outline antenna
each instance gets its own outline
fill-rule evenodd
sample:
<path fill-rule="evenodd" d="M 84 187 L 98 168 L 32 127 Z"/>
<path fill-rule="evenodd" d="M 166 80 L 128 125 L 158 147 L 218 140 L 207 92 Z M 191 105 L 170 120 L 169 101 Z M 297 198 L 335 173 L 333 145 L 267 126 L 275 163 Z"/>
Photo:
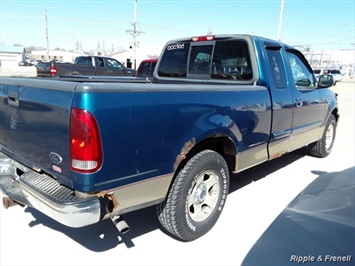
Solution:
<path fill-rule="evenodd" d="M 133 52 L 133 57 L 134 69 L 136 69 L 136 48 L 139 47 L 139 42 L 137 39 L 138 36 L 144 32 L 137 31 L 137 0 L 134 0 L 134 20 L 132 24 L 133 28 L 132 30 L 126 30 L 126 32 L 130 34 L 133 38 L 132 48 Z"/>

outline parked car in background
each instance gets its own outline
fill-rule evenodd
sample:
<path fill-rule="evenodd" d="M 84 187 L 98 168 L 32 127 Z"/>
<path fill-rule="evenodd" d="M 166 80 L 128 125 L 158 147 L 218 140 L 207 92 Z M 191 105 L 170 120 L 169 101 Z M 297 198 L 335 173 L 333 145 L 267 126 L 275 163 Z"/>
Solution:
<path fill-rule="evenodd" d="M 342 80 L 342 75 L 340 70 L 330 69 L 324 68 L 326 69 L 314 69 L 313 72 L 317 80 L 318 80 L 321 75 L 328 74 L 333 76 L 334 84 L 332 85 L 336 85 L 337 82 L 341 82 Z"/>
<path fill-rule="evenodd" d="M 142 61 L 139 66 L 136 73 L 136 77 L 147 77 L 152 78 L 155 67 L 158 60 L 157 58 L 151 58 Z"/>
<path fill-rule="evenodd" d="M 37 66 L 38 63 L 43 61 L 41 60 L 35 60 L 34 65 L 35 66 Z"/>
<path fill-rule="evenodd" d="M 334 85 L 336 85 L 337 82 L 341 82 L 342 80 L 342 75 L 340 71 L 341 70 L 330 69 L 332 70 L 328 70 L 329 74 L 333 76 L 334 81 Z"/>

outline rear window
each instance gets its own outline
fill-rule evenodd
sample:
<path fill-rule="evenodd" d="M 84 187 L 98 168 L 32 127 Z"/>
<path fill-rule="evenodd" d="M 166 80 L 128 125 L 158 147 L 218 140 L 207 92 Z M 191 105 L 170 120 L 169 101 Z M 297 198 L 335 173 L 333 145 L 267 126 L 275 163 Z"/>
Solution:
<path fill-rule="evenodd" d="M 163 54 L 159 68 L 158 75 L 162 77 L 186 77 L 187 69 L 187 62 L 190 45 L 191 44 L 187 42 L 178 43 L 171 44 L 167 47 Z"/>
<path fill-rule="evenodd" d="M 240 40 L 217 40 L 219 41 L 192 43 L 186 42 L 176 43 L 168 45 L 162 57 L 158 72 L 159 77 L 167 77 L 212 79 L 245 80 L 249 80 L 253 78 L 252 68 L 250 60 L 250 56 L 247 42 Z"/>
<path fill-rule="evenodd" d="M 248 80 L 252 79 L 253 76 L 251 63 L 250 60 L 250 56 L 247 43 L 245 41 L 235 40 L 227 40 L 223 41 L 218 41 L 216 44 L 212 64 L 211 74 L 211 78 L 216 79 Z"/>
<path fill-rule="evenodd" d="M 313 70 L 313 73 L 316 74 L 320 74 L 321 72 L 321 70 Z"/>
<path fill-rule="evenodd" d="M 156 64 L 156 62 L 142 62 L 138 70 L 137 75 L 139 77 L 149 77 L 153 76 L 153 72 Z"/>

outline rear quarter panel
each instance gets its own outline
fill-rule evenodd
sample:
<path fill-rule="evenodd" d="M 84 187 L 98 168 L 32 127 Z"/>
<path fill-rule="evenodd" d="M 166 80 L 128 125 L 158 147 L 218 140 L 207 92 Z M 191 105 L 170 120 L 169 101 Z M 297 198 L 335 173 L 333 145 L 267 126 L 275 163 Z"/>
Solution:
<path fill-rule="evenodd" d="M 77 88 L 73 102 L 73 107 L 89 110 L 96 118 L 98 122 L 103 146 L 103 166 L 97 173 L 89 175 L 73 173 L 73 179 L 77 189 L 85 192 L 107 190 L 155 177 L 173 173 L 176 159 L 184 145 L 190 141 L 197 143 L 208 137 L 221 134 L 229 137 L 235 144 L 239 153 L 257 145 L 264 145 L 268 142 L 271 121 L 270 98 L 267 89 L 259 86 L 221 85 L 198 85 L 138 84 L 82 83 Z"/>

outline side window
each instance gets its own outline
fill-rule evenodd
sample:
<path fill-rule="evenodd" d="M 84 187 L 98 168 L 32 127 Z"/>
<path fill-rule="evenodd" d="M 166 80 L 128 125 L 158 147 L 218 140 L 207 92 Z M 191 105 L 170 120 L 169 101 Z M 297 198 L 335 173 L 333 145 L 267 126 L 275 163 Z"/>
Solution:
<path fill-rule="evenodd" d="M 104 59 L 99 57 L 96 58 L 97 62 L 97 66 L 100 67 L 104 67 Z"/>
<path fill-rule="evenodd" d="M 275 50 L 267 49 L 267 51 L 269 62 L 270 69 L 274 84 L 276 88 L 280 89 L 285 88 L 287 87 L 287 83 L 285 67 L 282 58 L 280 51 L 281 50 Z"/>
<path fill-rule="evenodd" d="M 287 53 L 289 60 L 289 62 L 291 69 L 294 82 L 297 88 L 302 89 L 312 89 L 316 87 L 316 83 L 314 77 L 313 72 L 309 70 L 309 69 L 306 65 L 296 53 L 288 51 Z"/>
<path fill-rule="evenodd" d="M 116 60 L 108 58 L 107 61 L 107 65 L 109 68 L 113 68 L 122 69 L 123 67 L 123 65 Z"/>
<path fill-rule="evenodd" d="M 222 40 L 216 42 L 215 49 L 212 63 L 211 76 L 212 79 L 221 79 L 244 80 L 248 80 L 252 79 L 253 75 L 248 46 L 246 41 L 240 40 Z"/>

